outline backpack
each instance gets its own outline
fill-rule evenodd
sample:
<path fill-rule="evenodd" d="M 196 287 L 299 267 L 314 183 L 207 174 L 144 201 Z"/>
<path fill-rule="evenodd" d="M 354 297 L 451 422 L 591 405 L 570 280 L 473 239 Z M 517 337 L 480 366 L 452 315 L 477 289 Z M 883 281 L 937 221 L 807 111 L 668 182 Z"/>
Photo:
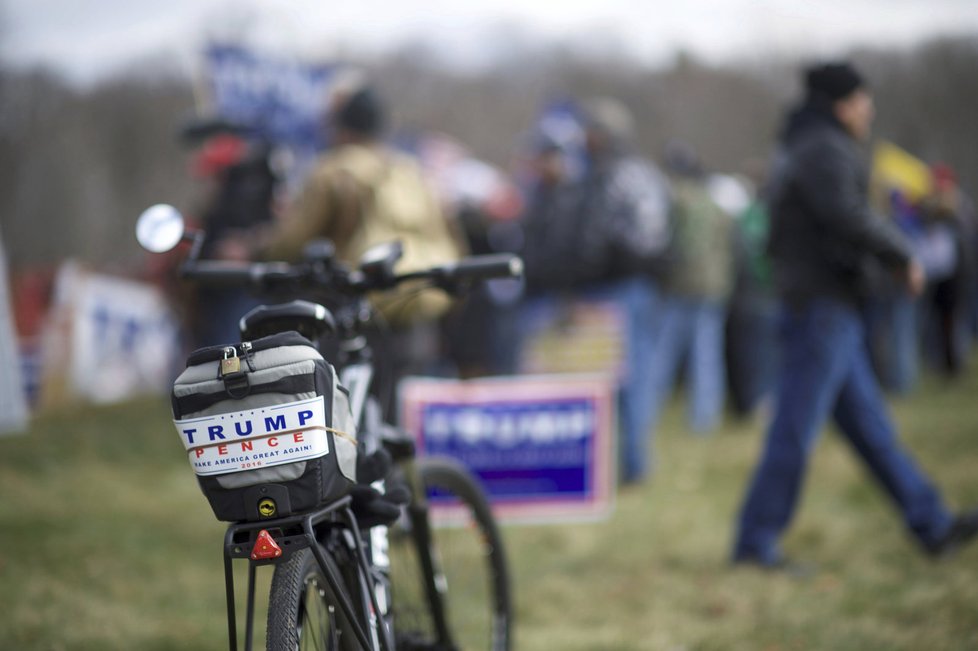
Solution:
<path fill-rule="evenodd" d="M 668 261 L 667 256 L 672 237 L 669 216 L 669 191 L 666 181 L 655 167 L 643 159 L 635 157 L 624 157 L 611 164 L 607 170 L 595 174 L 584 181 L 581 190 L 581 208 L 578 217 L 579 258 L 584 281 L 614 279 L 637 274 L 662 275 Z"/>
<path fill-rule="evenodd" d="M 433 194 L 427 185 L 419 167 L 411 158 L 397 152 L 348 145 L 335 159 L 336 167 L 353 177 L 363 190 L 362 212 L 357 227 L 340 253 L 345 262 L 352 265 L 373 245 L 399 240 L 403 246 L 403 254 L 395 269 L 398 274 L 456 261 L 461 253 L 459 244 L 453 236 Z M 418 293 L 408 286 L 399 290 L 372 297 L 372 301 L 389 322 L 399 325 L 436 319 L 446 312 L 451 300 L 438 290 Z"/>
<path fill-rule="evenodd" d="M 733 232 L 735 223 L 712 199 L 705 185 L 694 180 L 680 179 L 673 184 L 673 201 L 671 211 L 673 234 L 669 256 L 670 260 L 670 272 L 667 278 L 667 287 L 673 292 L 682 295 L 703 298 L 727 298 L 733 289 L 734 271 Z"/>

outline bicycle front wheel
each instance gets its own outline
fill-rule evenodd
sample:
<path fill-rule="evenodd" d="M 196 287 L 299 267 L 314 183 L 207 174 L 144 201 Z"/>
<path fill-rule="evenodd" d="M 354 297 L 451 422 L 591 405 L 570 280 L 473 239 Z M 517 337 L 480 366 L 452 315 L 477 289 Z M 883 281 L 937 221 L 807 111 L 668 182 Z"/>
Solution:
<path fill-rule="evenodd" d="M 311 550 L 307 548 L 294 553 L 289 560 L 275 567 L 270 592 L 266 646 L 269 651 L 336 651 L 356 647 L 344 638 L 340 624 L 342 616 L 329 588 L 328 583 Z"/>
<path fill-rule="evenodd" d="M 511 644 L 511 601 L 509 577 L 502 538 L 482 489 L 466 469 L 452 459 L 431 457 L 418 459 L 415 467 L 429 499 L 414 499 L 405 516 L 390 531 L 390 563 L 394 635 L 398 651 L 430 651 L 448 649 L 467 651 L 508 651 Z M 447 522 L 433 527 L 432 514 L 447 514 Z"/>

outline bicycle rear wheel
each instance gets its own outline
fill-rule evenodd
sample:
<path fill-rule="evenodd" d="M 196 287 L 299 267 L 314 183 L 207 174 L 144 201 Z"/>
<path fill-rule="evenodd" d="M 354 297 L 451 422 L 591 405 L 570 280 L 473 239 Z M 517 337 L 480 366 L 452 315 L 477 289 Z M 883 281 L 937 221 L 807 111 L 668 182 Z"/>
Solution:
<path fill-rule="evenodd" d="M 328 583 L 311 550 L 307 548 L 294 553 L 289 560 L 275 567 L 270 591 L 266 647 L 270 651 L 338 651 L 349 648 L 356 648 L 355 640 L 345 638 L 341 624 L 342 616 L 329 588 Z"/>
<path fill-rule="evenodd" d="M 413 500 L 405 515 L 389 532 L 393 623 L 397 651 L 427 651 L 456 649 L 464 651 L 508 651 L 511 644 L 511 605 L 510 586 L 503 542 L 484 493 L 468 471 L 455 461 L 443 458 L 420 458 L 415 468 L 432 502 Z M 433 527 L 430 506 L 450 512 L 450 525 Z"/>

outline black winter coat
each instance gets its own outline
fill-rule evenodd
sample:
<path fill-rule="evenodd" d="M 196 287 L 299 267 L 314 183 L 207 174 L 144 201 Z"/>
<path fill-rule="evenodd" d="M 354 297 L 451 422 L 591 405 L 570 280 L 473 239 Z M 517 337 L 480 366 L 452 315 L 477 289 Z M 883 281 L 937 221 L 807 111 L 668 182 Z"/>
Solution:
<path fill-rule="evenodd" d="M 910 258 L 909 246 L 894 225 L 873 214 L 869 207 L 867 193 L 868 170 L 857 142 L 829 115 L 812 107 L 804 107 L 793 115 L 786 130 L 781 158 L 774 171 L 771 208 L 772 222 L 769 249 L 774 265 L 776 285 L 784 298 L 792 304 L 826 296 L 856 303 L 876 290 L 883 268 L 904 269 Z"/>
<path fill-rule="evenodd" d="M 580 223 L 580 187 L 569 184 L 561 184 L 554 187 L 540 186 L 535 189 L 522 220 L 524 235 L 524 243 L 521 252 L 525 267 L 524 273 L 528 294 L 534 294 L 570 290 L 579 284 L 582 273 L 582 266 L 578 252 Z"/>

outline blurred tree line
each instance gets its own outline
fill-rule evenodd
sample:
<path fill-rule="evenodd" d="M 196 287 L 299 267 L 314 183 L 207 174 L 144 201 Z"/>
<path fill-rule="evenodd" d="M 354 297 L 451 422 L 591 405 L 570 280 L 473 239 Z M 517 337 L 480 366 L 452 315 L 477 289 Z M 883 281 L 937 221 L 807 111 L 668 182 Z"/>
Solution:
<path fill-rule="evenodd" d="M 201 189 L 188 173 L 189 152 L 178 142 L 177 129 L 195 110 L 192 81 L 149 69 L 127 74 L 82 90 L 45 71 L 0 70 L 0 205 L 0 232 L 13 269 L 51 264 L 72 256 L 108 269 L 130 267 L 140 256 L 131 233 L 135 217 L 148 205 L 165 200 L 190 211 Z M 681 54 L 670 68 L 647 68 L 612 50 L 587 54 L 561 46 L 538 46 L 519 38 L 492 65 L 462 74 L 446 66 L 422 46 L 410 45 L 365 64 L 392 107 L 393 128 L 442 131 L 469 145 L 474 154 L 506 168 L 515 158 L 541 106 L 548 100 L 604 94 L 618 97 L 636 113 L 638 151 L 657 159 L 667 141 L 678 137 L 698 150 L 709 169 L 742 173 L 766 159 L 776 138 L 782 112 L 798 94 L 798 61 L 760 61 L 710 67 Z M 978 39 L 936 40 L 909 51 L 854 51 L 853 58 L 867 73 L 877 99 L 876 137 L 889 139 L 928 161 L 943 160 L 957 168 L 966 190 L 974 197 L 978 188 Z"/>
<path fill-rule="evenodd" d="M 19 72 L 0 70 L 0 201 L 0 230 L 11 266 L 51 265 L 70 256 L 94 263 L 104 269 L 127 267 L 137 253 L 133 233 L 134 218 L 149 204 L 180 197 L 190 191 L 185 158 L 175 136 L 175 125 L 193 103 L 190 86 L 186 82 L 167 78 L 129 77 L 113 79 L 88 90 L 79 90 L 45 71 Z"/>

